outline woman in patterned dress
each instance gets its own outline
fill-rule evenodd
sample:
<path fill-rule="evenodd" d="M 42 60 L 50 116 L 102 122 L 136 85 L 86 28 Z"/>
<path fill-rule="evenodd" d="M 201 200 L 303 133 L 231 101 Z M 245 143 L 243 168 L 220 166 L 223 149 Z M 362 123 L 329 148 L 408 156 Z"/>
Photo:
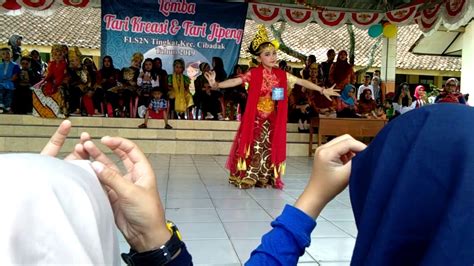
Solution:
<path fill-rule="evenodd" d="M 327 97 L 339 95 L 332 89 L 325 89 L 306 80 L 300 79 L 278 68 L 276 55 L 277 45 L 269 41 L 264 26 L 260 26 L 256 36 L 250 45 L 249 51 L 256 57 L 260 64 L 243 75 L 219 83 L 215 81 L 215 72 L 206 72 L 206 77 L 213 88 L 218 89 L 233 87 L 248 82 L 249 86 L 247 107 L 235 138 L 226 165 L 230 172 L 229 182 L 242 189 L 254 187 L 265 187 L 269 186 L 280 189 L 284 187 L 281 178 L 285 171 L 286 149 L 286 128 L 288 108 L 288 89 L 297 84 L 313 90 L 321 91 Z"/>

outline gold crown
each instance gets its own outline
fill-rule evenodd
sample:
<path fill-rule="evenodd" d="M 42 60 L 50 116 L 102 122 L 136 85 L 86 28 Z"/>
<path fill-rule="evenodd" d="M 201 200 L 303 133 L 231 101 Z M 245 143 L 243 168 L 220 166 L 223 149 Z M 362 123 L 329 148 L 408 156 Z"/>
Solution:
<path fill-rule="evenodd" d="M 21 51 L 21 57 L 30 57 L 30 53 L 28 49 L 25 49 Z"/>
<path fill-rule="evenodd" d="M 132 57 L 132 61 L 136 60 L 142 62 L 144 59 L 144 57 L 142 53 L 138 52 L 137 52 L 133 54 Z"/>
<path fill-rule="evenodd" d="M 258 29 L 256 34 L 251 44 L 254 51 L 256 51 L 261 44 L 268 42 L 272 43 L 276 50 L 277 49 L 279 48 L 279 42 L 276 40 L 270 40 L 265 26 L 261 24 L 259 26 L 258 24 Z"/>
<path fill-rule="evenodd" d="M 82 55 L 78 47 L 71 47 L 68 52 L 68 56 L 69 60 L 73 60 L 72 59 L 77 57 L 80 61 Z"/>
<path fill-rule="evenodd" d="M 265 26 L 260 24 L 258 27 L 257 32 L 253 40 L 252 41 L 252 48 L 253 50 L 257 50 L 259 46 L 263 43 L 268 42 L 270 41 L 268 36 L 267 31 Z"/>

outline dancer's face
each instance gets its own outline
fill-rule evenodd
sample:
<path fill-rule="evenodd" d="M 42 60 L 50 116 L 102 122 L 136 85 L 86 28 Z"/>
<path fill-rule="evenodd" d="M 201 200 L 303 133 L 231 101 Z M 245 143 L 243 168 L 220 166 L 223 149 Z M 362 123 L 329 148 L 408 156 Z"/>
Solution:
<path fill-rule="evenodd" d="M 271 68 L 277 65 L 277 54 L 276 50 L 274 46 L 271 45 L 267 47 L 263 49 L 263 50 L 259 56 L 259 59 L 262 64 L 265 68 Z"/>

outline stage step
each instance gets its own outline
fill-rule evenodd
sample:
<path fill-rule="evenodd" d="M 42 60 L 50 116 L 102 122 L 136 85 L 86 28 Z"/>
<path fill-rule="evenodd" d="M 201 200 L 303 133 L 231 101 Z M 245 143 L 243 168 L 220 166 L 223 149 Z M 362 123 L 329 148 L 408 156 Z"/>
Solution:
<path fill-rule="evenodd" d="M 174 128 L 170 130 L 164 129 L 164 122 L 160 120 L 150 120 L 147 129 L 140 129 L 136 127 L 144 121 L 140 119 L 89 117 L 70 117 L 73 127 L 70 135 L 71 139 L 66 142 L 63 151 L 71 150 L 81 132 L 86 131 L 90 133 L 93 138 L 99 138 L 106 135 L 124 137 L 132 140 L 140 146 L 145 153 L 176 154 L 192 154 L 227 155 L 240 122 L 230 121 L 175 120 L 170 120 L 169 124 Z M 0 115 L 0 152 L 39 152 L 62 120 L 39 118 L 27 115 Z M 287 156 L 306 156 L 308 147 L 308 134 L 298 133 L 296 124 L 287 124 Z"/>

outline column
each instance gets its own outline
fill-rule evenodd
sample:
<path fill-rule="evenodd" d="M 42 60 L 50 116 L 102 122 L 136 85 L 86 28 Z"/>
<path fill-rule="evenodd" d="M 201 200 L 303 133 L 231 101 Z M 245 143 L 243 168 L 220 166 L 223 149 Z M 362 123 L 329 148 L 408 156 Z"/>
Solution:
<path fill-rule="evenodd" d="M 381 62 L 381 76 L 383 83 L 382 91 L 384 97 L 386 93 L 395 92 L 396 65 L 397 61 L 397 36 L 394 37 L 390 38 L 383 37 L 382 49 Z"/>
<path fill-rule="evenodd" d="M 469 93 L 470 95 L 469 100 L 469 104 L 472 106 L 474 103 L 474 86 L 471 85 L 474 84 L 474 74 L 473 76 L 474 70 L 474 21 L 471 21 L 466 27 L 463 36 L 462 60 L 461 81 L 461 92 L 464 94 Z"/>

